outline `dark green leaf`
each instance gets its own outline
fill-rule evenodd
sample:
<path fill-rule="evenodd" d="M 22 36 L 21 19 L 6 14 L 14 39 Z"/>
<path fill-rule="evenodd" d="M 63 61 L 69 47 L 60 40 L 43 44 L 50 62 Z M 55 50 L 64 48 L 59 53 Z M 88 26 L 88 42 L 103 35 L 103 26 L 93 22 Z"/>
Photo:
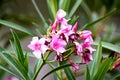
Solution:
<path fill-rule="evenodd" d="M 71 10 L 69 13 L 69 17 L 68 15 L 69 18 L 72 17 L 75 12 L 80 5 L 82 1 L 83 0 L 76 0 L 76 1 Z M 64 1 L 65 1 L 66 0 L 64 0 Z"/>
<path fill-rule="evenodd" d="M 35 34 L 29 30 L 24 27 L 21 26 L 12 22 L 3 20 L 0 20 L 0 24 L 4 25 L 9 27 L 23 32 L 28 34 L 32 36 L 35 36 Z"/>
<path fill-rule="evenodd" d="M 42 80 L 46 77 L 52 73 L 64 68 L 69 67 L 71 65 L 69 64 L 64 64 L 66 65 L 62 65 L 52 70 L 42 77 L 41 80 Z M 70 79 L 72 80 L 72 78 Z"/>
<path fill-rule="evenodd" d="M 80 29 L 83 30 L 97 23 L 102 20 L 107 18 L 108 17 L 112 16 L 113 14 L 114 12 L 115 14 L 116 9 L 113 9 L 112 11 L 101 17 L 96 20 L 85 25 Z"/>

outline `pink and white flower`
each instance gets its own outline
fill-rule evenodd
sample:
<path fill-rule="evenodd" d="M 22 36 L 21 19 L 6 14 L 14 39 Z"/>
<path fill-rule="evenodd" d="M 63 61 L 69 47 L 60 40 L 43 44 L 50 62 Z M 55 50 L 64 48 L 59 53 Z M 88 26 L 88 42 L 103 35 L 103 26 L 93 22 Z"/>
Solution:
<path fill-rule="evenodd" d="M 45 44 L 46 39 L 44 38 L 38 39 L 38 37 L 33 37 L 31 42 L 28 46 L 28 48 L 32 50 L 34 55 L 35 55 L 36 58 L 41 58 L 41 54 L 44 54 L 47 50 L 48 48 Z"/>

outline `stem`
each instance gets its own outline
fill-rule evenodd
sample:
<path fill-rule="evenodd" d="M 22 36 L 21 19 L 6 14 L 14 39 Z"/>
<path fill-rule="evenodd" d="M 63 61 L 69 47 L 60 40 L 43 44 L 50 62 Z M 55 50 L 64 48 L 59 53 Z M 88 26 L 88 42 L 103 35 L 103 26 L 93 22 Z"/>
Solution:
<path fill-rule="evenodd" d="M 45 19 L 39 9 L 35 1 L 36 0 L 32 0 L 32 2 L 36 10 L 43 22 L 44 23 L 46 23 Z"/>
<path fill-rule="evenodd" d="M 44 61 L 42 58 L 42 61 L 39 67 L 33 76 L 32 80 L 36 80 L 36 78 L 39 72 L 46 62 L 45 62 L 49 55 L 50 55 L 51 51 L 50 51 L 47 53 L 46 54 L 44 57 Z"/>

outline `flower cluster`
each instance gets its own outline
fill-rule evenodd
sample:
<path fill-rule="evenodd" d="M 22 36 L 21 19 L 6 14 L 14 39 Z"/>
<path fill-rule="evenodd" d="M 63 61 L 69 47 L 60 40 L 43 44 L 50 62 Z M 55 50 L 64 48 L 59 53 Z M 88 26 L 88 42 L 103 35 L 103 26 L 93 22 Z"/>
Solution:
<path fill-rule="evenodd" d="M 82 60 L 82 63 L 87 63 L 92 60 L 92 55 L 93 51 L 94 51 L 96 50 L 91 47 L 91 46 L 93 42 L 92 35 L 91 31 L 87 30 L 81 31 L 77 31 L 78 26 L 78 22 L 76 22 L 73 26 L 70 24 L 68 24 L 69 19 L 68 21 L 65 17 L 66 16 L 66 12 L 61 9 L 59 9 L 56 15 L 56 19 L 54 23 L 48 28 L 52 30 L 49 30 L 49 34 L 46 34 L 48 35 L 41 38 L 35 37 L 34 36 L 31 42 L 28 46 L 28 48 L 32 50 L 34 55 L 35 55 L 36 58 L 41 58 L 41 55 L 48 51 L 48 50 L 55 51 L 56 53 L 55 59 L 61 61 L 65 60 L 63 55 L 66 51 L 67 50 L 67 46 L 71 45 L 69 44 L 75 44 L 71 47 L 74 49 L 74 54 L 77 56 L 81 56 Z M 72 65 L 74 70 L 77 69 L 78 69 L 78 65 L 70 61 L 71 65 Z"/>

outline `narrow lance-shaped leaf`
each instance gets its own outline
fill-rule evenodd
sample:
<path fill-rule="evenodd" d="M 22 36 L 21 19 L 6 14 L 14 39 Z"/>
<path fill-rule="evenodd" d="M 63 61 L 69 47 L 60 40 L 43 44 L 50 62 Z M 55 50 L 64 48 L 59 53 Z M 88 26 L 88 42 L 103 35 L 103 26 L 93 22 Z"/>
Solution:
<path fill-rule="evenodd" d="M 14 60 L 12 59 L 11 55 L 6 53 L 1 53 L 3 54 L 0 54 L 5 61 L 15 70 L 16 70 L 16 71 L 20 76 L 22 79 L 26 79 L 24 75 L 23 75 L 21 71 L 18 67 L 18 66 Z"/>
<path fill-rule="evenodd" d="M 91 74 L 91 78 L 94 76 L 99 67 L 101 61 L 102 55 L 102 44 L 100 39 L 99 41 L 97 50 L 94 54 L 93 61 L 91 64 L 93 65 L 89 68 L 91 68 L 90 72 Z"/>
<path fill-rule="evenodd" d="M 47 3 L 50 14 L 53 20 L 54 19 L 55 20 L 57 9 L 57 0 L 47 0 Z"/>
<path fill-rule="evenodd" d="M 17 56 L 19 60 L 22 64 L 24 64 L 24 60 L 25 60 L 24 56 L 20 43 L 19 39 L 17 35 L 14 31 L 11 31 L 14 39 L 14 45 Z"/>
<path fill-rule="evenodd" d="M 80 5 L 82 1 L 83 0 L 76 0 L 76 1 L 71 10 L 69 13 L 69 14 L 68 18 L 72 17 L 75 12 Z"/>
<path fill-rule="evenodd" d="M 70 1 L 72 0 L 59 0 L 59 8 L 60 8 L 66 11 L 67 13 L 70 6 Z"/>
<path fill-rule="evenodd" d="M 0 64 L 0 69 L 1 69 L 15 76 L 19 78 L 21 78 L 21 76 L 7 67 L 7 66 Z"/>
<path fill-rule="evenodd" d="M 120 47 L 114 44 L 107 42 L 102 42 L 102 47 L 103 47 L 110 50 L 120 53 Z M 92 44 L 97 45 L 98 45 L 98 42 L 95 42 Z"/>
<path fill-rule="evenodd" d="M 99 67 L 98 70 L 93 78 L 93 80 L 103 80 L 105 75 L 112 65 L 113 63 L 113 59 L 112 58 L 108 58 L 104 60 Z"/>
<path fill-rule="evenodd" d="M 35 34 L 29 30 L 24 27 L 23 27 L 19 25 L 9 21 L 3 20 L 0 19 L 0 24 L 4 25 L 11 28 L 15 29 L 28 34 L 32 36 L 35 36 Z"/>
<path fill-rule="evenodd" d="M 38 7 L 35 0 L 32 0 L 32 2 L 38 14 L 42 20 L 45 25 L 46 21 L 44 17 Z"/>
<path fill-rule="evenodd" d="M 104 16 L 101 17 L 96 20 L 85 25 L 80 29 L 83 30 L 97 23 L 102 20 L 103 20 L 112 15 L 113 15 L 114 12 L 115 14 L 116 9 L 113 9 L 112 11 L 108 13 Z"/>

